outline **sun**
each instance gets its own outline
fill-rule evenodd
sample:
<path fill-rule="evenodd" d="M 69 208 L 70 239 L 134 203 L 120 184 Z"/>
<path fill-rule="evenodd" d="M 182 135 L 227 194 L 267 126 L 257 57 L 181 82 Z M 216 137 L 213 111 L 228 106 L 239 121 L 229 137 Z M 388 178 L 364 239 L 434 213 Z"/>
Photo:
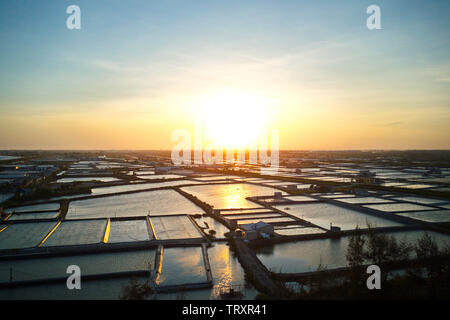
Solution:
<path fill-rule="evenodd" d="M 259 137 L 266 132 L 268 124 L 268 101 L 263 95 L 252 92 L 241 91 L 237 90 L 223 90 L 214 94 L 204 97 L 199 104 L 199 119 L 204 129 L 204 143 L 216 148 L 239 149 L 250 147 L 256 145 Z"/>

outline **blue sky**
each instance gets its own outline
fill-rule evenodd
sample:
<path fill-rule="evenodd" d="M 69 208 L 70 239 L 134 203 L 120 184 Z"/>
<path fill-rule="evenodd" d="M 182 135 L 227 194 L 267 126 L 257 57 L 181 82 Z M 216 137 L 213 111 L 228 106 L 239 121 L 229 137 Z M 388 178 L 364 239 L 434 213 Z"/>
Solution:
<path fill-rule="evenodd" d="M 175 127 L 188 126 L 195 118 L 194 106 L 201 97 L 223 88 L 236 88 L 260 93 L 273 102 L 271 114 L 272 125 L 281 128 L 281 145 L 287 148 L 428 148 L 449 148 L 450 140 L 447 124 L 450 119 L 450 59 L 449 26 L 450 1 L 274 1 L 217 1 L 55 0 L 1 0 L 0 5 L 0 39 L 3 47 L 0 53 L 0 128 L 1 144 L 14 148 L 64 147 L 159 148 L 170 147 L 170 133 Z M 372 4 L 381 6 L 382 30 L 369 31 L 366 27 L 366 7 Z M 65 25 L 67 16 L 66 9 L 71 3 L 81 7 L 81 30 L 68 30 Z M 119 133 L 129 132 L 129 140 L 108 133 L 86 141 L 98 130 L 106 131 L 111 127 L 120 127 Z M 361 139 L 355 139 L 347 129 L 350 122 Z M 101 119 L 98 124 L 89 122 L 100 115 L 111 120 Z M 305 119 L 301 126 L 295 125 L 292 119 Z M 298 135 L 315 138 L 298 142 Z"/>

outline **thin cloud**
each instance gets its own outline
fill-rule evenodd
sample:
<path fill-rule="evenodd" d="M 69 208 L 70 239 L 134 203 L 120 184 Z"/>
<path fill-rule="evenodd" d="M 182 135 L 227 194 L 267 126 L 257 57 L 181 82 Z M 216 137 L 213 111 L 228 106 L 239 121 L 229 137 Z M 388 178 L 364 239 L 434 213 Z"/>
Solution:
<path fill-rule="evenodd" d="M 405 122 L 399 121 L 394 121 L 396 122 L 381 123 L 376 125 L 376 126 L 381 127 L 390 127 L 402 125 Z"/>

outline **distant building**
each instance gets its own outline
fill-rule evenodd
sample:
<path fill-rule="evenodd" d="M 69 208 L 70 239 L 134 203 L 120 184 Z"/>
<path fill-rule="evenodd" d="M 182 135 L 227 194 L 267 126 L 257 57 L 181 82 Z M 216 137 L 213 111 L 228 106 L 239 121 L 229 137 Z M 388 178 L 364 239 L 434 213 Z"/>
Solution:
<path fill-rule="evenodd" d="M 333 226 L 331 223 L 330 228 L 330 232 L 340 232 L 341 230 L 341 228 L 336 226 Z"/>
<path fill-rule="evenodd" d="M 244 239 L 249 240 L 254 240 L 258 239 L 258 233 L 254 230 L 252 226 L 246 225 L 241 226 L 241 228 L 244 232 Z"/>
<path fill-rule="evenodd" d="M 38 165 L 37 167 L 36 165 L 36 170 L 42 172 L 52 172 L 56 170 L 55 166 L 51 165 Z"/>
<path fill-rule="evenodd" d="M 274 227 L 271 225 L 261 221 L 257 223 L 244 224 L 240 225 L 240 229 L 244 232 L 244 239 L 249 240 L 255 240 L 259 238 L 266 238 L 274 235 Z"/>
<path fill-rule="evenodd" d="M 364 169 L 360 170 L 359 174 L 354 177 L 353 177 L 352 181 L 353 179 L 356 183 L 369 184 L 373 184 L 377 182 L 376 175 L 376 173 L 370 172 L 371 171 L 367 169 Z"/>

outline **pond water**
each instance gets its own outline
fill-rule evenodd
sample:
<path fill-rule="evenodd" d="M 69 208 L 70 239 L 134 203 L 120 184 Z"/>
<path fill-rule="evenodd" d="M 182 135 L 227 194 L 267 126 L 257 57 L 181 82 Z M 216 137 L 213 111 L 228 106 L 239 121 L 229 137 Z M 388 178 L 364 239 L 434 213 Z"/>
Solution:
<path fill-rule="evenodd" d="M 264 183 L 266 184 L 274 186 L 284 186 L 293 185 L 297 185 L 297 183 L 296 182 L 280 181 L 276 181 L 278 182 Z"/>
<path fill-rule="evenodd" d="M 201 247 L 188 247 L 184 248 L 164 248 L 163 253 L 161 276 L 158 278 L 156 283 L 161 286 L 172 285 L 178 285 L 192 283 L 198 283 L 207 281 L 205 266 Z"/>
<path fill-rule="evenodd" d="M 147 223 L 144 219 L 142 220 L 116 221 L 111 221 L 108 242 L 109 243 L 129 242 L 149 240 L 152 233 L 152 231 L 148 229 Z M 153 239 L 153 235 L 151 238 Z"/>
<path fill-rule="evenodd" d="M 251 214 L 242 214 L 231 216 L 227 216 L 225 217 L 230 220 L 249 219 L 260 218 L 279 217 L 283 217 L 282 215 L 276 212 L 272 212 L 274 213 L 269 213 Z"/>
<path fill-rule="evenodd" d="M 59 210 L 61 204 L 57 203 L 48 203 L 46 204 L 39 204 L 23 206 L 12 208 L 5 209 L 4 212 L 8 213 L 17 212 L 33 212 L 42 211 Z"/>
<path fill-rule="evenodd" d="M 265 185 L 267 185 L 271 186 L 269 185 L 273 183 L 277 183 L 280 181 L 278 180 L 269 180 L 265 179 L 261 180 L 260 182 L 257 182 Z"/>
<path fill-rule="evenodd" d="M 124 185 L 107 187 L 92 188 L 92 195 L 100 195 L 118 193 L 122 192 L 135 191 L 150 189 L 155 189 L 163 187 L 179 186 L 180 185 L 194 184 L 199 183 L 194 181 L 186 180 L 180 180 L 178 181 L 157 182 L 155 183 L 140 183 Z"/>
<path fill-rule="evenodd" d="M 354 197 L 356 198 L 351 198 L 347 199 L 343 198 L 344 199 L 338 199 L 339 201 L 352 204 L 374 203 L 391 203 L 395 201 L 393 201 L 388 199 L 373 197 L 362 197 L 358 198 Z"/>
<path fill-rule="evenodd" d="M 224 210 L 220 211 L 220 214 L 226 216 L 226 215 L 235 214 L 246 214 L 259 213 L 263 213 L 272 212 L 273 210 L 262 207 L 257 207 L 259 208 L 242 209 L 238 209 Z"/>
<path fill-rule="evenodd" d="M 84 218 L 113 217 L 138 216 L 145 216 L 149 214 L 153 215 L 188 214 L 204 214 L 203 210 L 174 190 L 158 190 L 152 191 L 98 198 L 70 202 L 69 210 L 67 215 L 67 219 Z"/>
<path fill-rule="evenodd" d="M 6 156 L 0 155 L 0 161 L 12 160 L 16 159 L 20 159 L 22 157 L 10 156 Z"/>
<path fill-rule="evenodd" d="M 41 219 L 50 219 L 57 218 L 59 214 L 59 211 L 53 211 L 51 212 L 29 213 L 19 214 L 14 214 L 7 220 L 10 221 L 20 221 L 24 220 Z"/>
<path fill-rule="evenodd" d="M 69 245 L 75 245 L 97 243 L 103 241 L 107 220 L 93 220 L 91 221 L 63 221 L 58 227 L 43 244 L 42 247 Z"/>
<path fill-rule="evenodd" d="M 277 217 L 273 218 L 266 218 L 246 219 L 242 219 L 236 220 L 239 225 L 246 224 L 250 224 L 254 223 L 263 222 L 269 224 L 291 222 L 293 223 L 297 221 L 292 218 L 288 217 Z"/>
<path fill-rule="evenodd" d="M 107 165 L 96 165 L 96 168 L 100 170 L 109 169 L 122 168 L 126 166 L 119 164 L 109 164 Z"/>
<path fill-rule="evenodd" d="M 225 184 L 201 186 L 183 187 L 182 190 L 191 194 L 203 201 L 208 203 L 217 209 L 234 208 L 255 208 L 260 206 L 248 200 L 246 200 L 246 197 L 254 196 L 273 195 L 275 191 L 279 191 L 272 188 L 242 183 L 238 183 L 236 184 Z"/>
<path fill-rule="evenodd" d="M 336 193 L 334 194 L 318 194 L 320 197 L 325 198 L 339 199 L 342 198 L 350 198 L 355 197 L 355 195 L 349 194 L 342 194 Z"/>
<path fill-rule="evenodd" d="M 304 227 L 292 228 L 292 226 L 289 226 L 289 228 L 275 228 L 275 232 L 278 234 L 287 236 L 296 235 L 302 235 L 313 234 L 324 233 L 325 231 L 321 229 L 317 228 Z"/>
<path fill-rule="evenodd" d="M 153 170 L 138 170 L 140 171 L 135 171 L 136 175 L 151 175 L 155 174 L 155 171 Z"/>
<path fill-rule="evenodd" d="M 224 234 L 230 231 L 228 228 L 218 221 L 211 217 L 202 215 L 203 216 L 199 218 L 195 218 L 196 223 L 197 223 L 202 230 L 208 235 L 210 230 L 214 230 L 216 232 L 215 237 L 221 239 L 226 238 Z"/>
<path fill-rule="evenodd" d="M 137 175 L 135 176 L 141 179 L 149 180 L 162 179 L 175 179 L 180 178 L 178 179 L 184 178 L 184 176 L 169 174 L 165 174 L 167 175 Z"/>
<path fill-rule="evenodd" d="M 369 208 L 386 212 L 393 212 L 410 211 L 431 210 L 435 209 L 434 208 L 422 205 L 415 204 L 409 203 L 394 203 L 390 204 L 383 204 L 365 205 L 363 206 Z"/>
<path fill-rule="evenodd" d="M 450 210 L 438 210 L 434 211 L 429 211 L 409 212 L 397 213 L 397 216 L 398 215 L 419 220 L 429 222 L 450 222 Z"/>
<path fill-rule="evenodd" d="M 440 199 L 428 198 L 411 196 L 410 197 L 406 196 L 404 197 L 394 197 L 393 199 L 400 201 L 407 201 L 416 203 L 421 204 L 436 204 L 445 202 L 448 201 L 444 199 Z"/>
<path fill-rule="evenodd" d="M 248 182 L 258 182 L 265 181 L 265 179 L 259 178 L 255 178 L 249 177 L 251 178 L 236 178 L 235 180 L 239 181 Z"/>
<path fill-rule="evenodd" d="M 310 189 L 311 185 L 312 184 L 297 184 L 297 189 Z"/>
<path fill-rule="evenodd" d="M 358 226 L 364 228 L 369 223 L 373 226 L 379 227 L 396 226 L 403 225 L 396 222 L 370 215 L 361 213 L 355 210 L 353 210 L 326 203 L 314 203 L 312 204 L 279 205 L 274 207 L 276 208 L 297 217 L 308 221 L 323 228 L 329 229 L 331 223 L 335 226 L 339 227 L 343 230 L 350 230 L 354 229 Z"/>
<path fill-rule="evenodd" d="M 383 183 L 382 186 L 391 187 L 400 187 L 406 185 L 406 183 L 392 182 L 385 182 L 387 183 Z"/>
<path fill-rule="evenodd" d="M 0 282 L 9 281 L 10 271 L 12 266 L 14 280 L 22 280 L 37 279 L 66 276 L 67 265 L 79 265 L 83 274 L 96 274 L 136 270 L 148 270 L 154 267 L 155 250 L 144 250 L 140 251 L 90 255 L 25 260 L 0 262 Z M 245 299 L 253 299 L 258 291 L 244 281 L 244 271 L 238 261 L 232 254 L 227 245 L 218 243 L 207 249 L 214 281 L 214 285 L 212 289 L 195 290 L 184 292 L 180 295 L 176 293 L 168 294 L 157 294 L 155 299 L 177 299 L 181 296 L 187 299 L 220 299 L 220 292 L 225 290 L 232 286 L 243 293 Z M 0 290 L 0 299 L 116 299 L 123 293 L 123 287 L 129 283 L 129 279 L 113 279 L 115 280 L 87 281 L 82 283 L 82 290 L 67 290 L 66 283 L 4 289 Z M 160 285 L 180 284 L 202 282 L 207 281 L 202 252 L 198 246 L 193 248 L 165 248 L 162 263 L 162 273 L 159 281 Z M 145 282 L 148 278 L 138 278 L 141 283 Z"/>
<path fill-rule="evenodd" d="M 0 282 L 5 282 L 9 281 L 11 267 L 13 270 L 13 280 L 17 281 L 22 280 L 44 279 L 48 278 L 67 277 L 66 271 L 68 266 L 73 265 L 78 265 L 83 275 L 88 275 L 140 270 L 150 270 L 153 268 L 155 259 L 155 250 L 143 250 L 141 251 L 133 251 L 97 254 L 56 257 L 51 257 L 8 261 L 0 261 Z"/>
<path fill-rule="evenodd" d="M 77 178 L 62 178 L 55 181 L 57 183 L 63 183 L 80 182 L 93 181 L 108 182 L 119 181 L 121 180 L 113 177 L 79 177 Z"/>
<path fill-rule="evenodd" d="M 8 200 L 13 197 L 14 197 L 15 194 L 13 193 L 0 193 L 0 203 L 1 203 Z"/>
<path fill-rule="evenodd" d="M 268 269 L 276 272 L 291 273 L 315 271 L 320 264 L 330 269 L 347 266 L 346 255 L 347 248 L 350 237 L 343 237 L 338 239 L 320 239 L 279 244 L 269 247 L 255 249 L 256 254 L 261 261 Z M 396 232 L 391 234 L 400 240 L 405 240 L 412 243 L 422 236 L 424 232 L 420 231 L 410 231 L 408 232 Z M 433 232 L 427 233 L 441 245 L 450 240 L 449 236 Z"/>
<path fill-rule="evenodd" d="M 187 216 L 183 215 L 183 216 L 152 217 L 151 218 L 152 223 L 158 240 L 178 239 L 197 238 L 201 238 L 202 236 L 198 230 Z"/>
<path fill-rule="evenodd" d="M 406 185 L 402 186 L 402 188 L 413 189 L 421 189 L 434 187 L 436 185 L 424 184 L 408 184 L 410 185 Z"/>
<path fill-rule="evenodd" d="M 0 249 L 13 249 L 34 247 L 38 245 L 41 240 L 45 237 L 55 224 L 55 222 L 40 222 L 38 223 L 24 223 L 12 224 L 10 225 L 0 233 Z M 0 230 L 5 226 L 6 225 L 0 226 Z"/>
<path fill-rule="evenodd" d="M 221 243 L 217 243 L 208 249 L 208 253 L 214 281 L 214 285 L 209 298 L 212 299 L 220 299 L 220 292 L 225 290 L 231 286 L 236 286 L 244 295 L 244 299 L 254 299 L 258 291 L 248 284 L 246 286 L 245 276 L 245 272 L 237 259 L 230 251 L 228 245 Z"/>
<path fill-rule="evenodd" d="M 287 196 L 282 198 L 287 199 L 293 201 L 304 202 L 313 201 L 317 201 L 319 200 L 310 197 L 304 196 Z"/>
<path fill-rule="evenodd" d="M 201 300 L 210 299 L 217 300 L 221 298 L 220 295 L 221 291 L 225 291 L 229 288 L 232 287 L 242 292 L 245 299 L 253 300 L 258 291 L 245 281 L 245 273 L 237 259 L 231 252 L 226 244 L 220 243 L 215 243 L 212 247 L 208 248 L 208 254 L 214 282 L 212 289 L 195 290 L 184 292 L 181 295 L 185 299 Z M 169 294 L 161 294 L 157 295 L 157 299 L 178 299 L 180 294 L 174 293 Z"/>
<path fill-rule="evenodd" d="M 199 177 L 195 177 L 195 181 L 196 180 L 204 182 L 207 182 L 220 180 L 224 180 L 239 179 L 239 177 L 237 176 L 225 175 L 217 175 L 217 176 Z"/>

